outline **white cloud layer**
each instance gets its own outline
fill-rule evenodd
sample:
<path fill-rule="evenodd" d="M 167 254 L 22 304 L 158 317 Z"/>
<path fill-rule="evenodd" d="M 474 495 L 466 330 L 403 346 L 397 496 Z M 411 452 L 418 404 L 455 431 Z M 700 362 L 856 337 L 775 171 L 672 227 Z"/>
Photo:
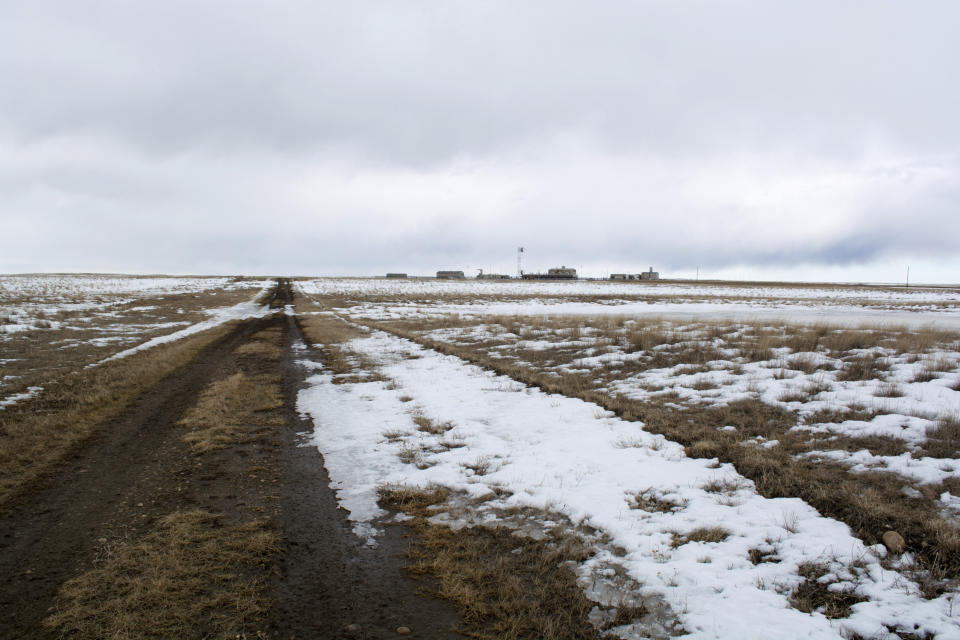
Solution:
<path fill-rule="evenodd" d="M 909 263 L 918 281 L 960 282 L 960 147 L 959 90 L 960 45 L 952 32 L 960 13 L 955 3 L 754 2 L 415 2 L 409 3 L 79 2 L 37 0 L 3 4 L 0 14 L 0 271 L 101 270 L 113 271 L 336 274 L 429 273 L 439 268 L 514 270 L 514 247 L 525 245 L 530 270 L 568 263 L 593 275 L 655 266 L 667 275 L 743 277 L 899 281 Z"/>

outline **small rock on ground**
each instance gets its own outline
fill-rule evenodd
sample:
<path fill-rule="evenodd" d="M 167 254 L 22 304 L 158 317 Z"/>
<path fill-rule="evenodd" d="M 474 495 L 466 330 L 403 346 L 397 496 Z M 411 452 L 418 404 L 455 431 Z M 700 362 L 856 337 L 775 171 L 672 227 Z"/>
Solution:
<path fill-rule="evenodd" d="M 902 553 L 905 548 L 905 540 L 900 534 L 894 531 L 888 531 L 882 535 L 882 541 L 889 551 L 893 553 Z"/>

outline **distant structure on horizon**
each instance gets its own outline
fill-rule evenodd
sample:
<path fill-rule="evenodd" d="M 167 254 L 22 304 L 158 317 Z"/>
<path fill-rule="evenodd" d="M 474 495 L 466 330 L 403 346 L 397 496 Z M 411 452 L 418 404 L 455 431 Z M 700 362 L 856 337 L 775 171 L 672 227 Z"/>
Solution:
<path fill-rule="evenodd" d="M 610 274 L 609 280 L 649 280 L 659 280 L 660 276 L 659 272 L 654 272 L 651 266 L 649 270 L 650 271 L 637 274 L 618 273 Z"/>
<path fill-rule="evenodd" d="M 436 279 L 465 279 L 465 275 L 463 271 L 457 271 L 448 270 L 444 271 L 436 271 Z"/>
<path fill-rule="evenodd" d="M 560 268 L 549 268 L 546 274 L 539 274 L 523 273 L 521 278 L 529 280 L 572 280 L 577 279 L 577 272 L 575 268 L 569 268 L 562 265 Z"/>
<path fill-rule="evenodd" d="M 387 273 L 385 278 L 398 279 L 404 279 L 408 277 L 409 276 L 405 273 Z"/>
<path fill-rule="evenodd" d="M 509 280 L 511 276 L 503 274 L 484 273 L 482 269 L 479 269 L 479 273 L 477 274 L 476 279 L 491 280 Z"/>
<path fill-rule="evenodd" d="M 660 276 L 659 272 L 654 272 L 651 265 L 648 272 L 644 272 L 640 274 L 640 280 L 659 280 Z"/>

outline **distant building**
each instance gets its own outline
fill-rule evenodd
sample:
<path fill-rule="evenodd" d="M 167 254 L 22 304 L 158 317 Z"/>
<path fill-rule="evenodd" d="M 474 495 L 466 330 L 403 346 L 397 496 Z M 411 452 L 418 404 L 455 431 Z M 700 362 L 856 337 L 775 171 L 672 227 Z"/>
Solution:
<path fill-rule="evenodd" d="M 563 266 L 559 268 L 554 268 L 548 269 L 548 276 L 555 279 L 577 279 L 577 274 L 576 269 Z"/>
<path fill-rule="evenodd" d="M 532 274 L 526 273 L 522 274 L 522 279 L 534 280 L 543 279 L 541 280 L 577 279 L 577 274 L 576 269 L 563 266 L 560 267 L 548 269 L 547 274 Z"/>
<path fill-rule="evenodd" d="M 465 275 L 463 271 L 439 271 L 435 274 L 437 279 L 465 279 Z"/>
<path fill-rule="evenodd" d="M 639 275 L 640 280 L 659 280 L 660 276 L 659 272 L 654 272 L 651 266 L 648 272 L 644 272 Z"/>
<path fill-rule="evenodd" d="M 610 274 L 610 280 L 636 280 L 640 276 L 634 274 L 617 273 L 619 274 Z"/>
<path fill-rule="evenodd" d="M 390 278 L 403 279 L 408 277 L 406 273 L 387 273 L 385 277 Z"/>
<path fill-rule="evenodd" d="M 509 280 L 511 276 L 503 274 L 499 274 L 481 273 L 476 276 L 477 279 L 490 280 Z"/>

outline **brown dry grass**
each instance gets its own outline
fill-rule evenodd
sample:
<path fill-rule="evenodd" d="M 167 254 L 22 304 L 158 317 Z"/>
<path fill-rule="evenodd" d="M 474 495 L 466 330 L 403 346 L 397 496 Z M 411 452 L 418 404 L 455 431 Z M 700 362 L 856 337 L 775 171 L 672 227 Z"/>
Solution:
<path fill-rule="evenodd" d="M 686 504 L 676 499 L 664 498 L 656 495 L 650 488 L 639 493 L 633 497 L 631 507 L 650 512 L 670 513 L 680 511 L 684 509 Z"/>
<path fill-rule="evenodd" d="M 0 505 L 12 498 L 17 492 L 49 472 L 77 446 L 93 435 L 104 422 L 121 414 L 138 395 L 161 379 L 188 364 L 204 348 L 231 332 L 235 325 L 231 323 L 192 336 L 92 368 L 72 372 L 48 384 L 39 397 L 10 406 L 0 413 Z"/>
<path fill-rule="evenodd" d="M 544 540 L 516 536 L 509 527 L 472 526 L 456 530 L 426 520 L 434 512 L 429 507 L 443 502 L 449 494 L 443 489 L 425 490 L 389 488 L 381 490 L 381 503 L 415 517 L 409 523 L 416 534 L 408 553 L 412 572 L 433 576 L 438 584 L 438 595 L 451 601 L 459 608 L 466 632 L 470 637 L 509 640 L 532 638 L 569 639 L 598 638 L 602 635 L 587 619 L 595 604 L 584 596 L 569 565 L 581 563 L 589 557 L 589 548 L 574 537 L 557 531 Z M 624 624 L 644 614 L 643 608 L 621 607 L 611 625 Z"/>
<path fill-rule="evenodd" d="M 849 617 L 851 606 L 867 599 L 854 593 L 852 589 L 833 589 L 829 581 L 819 581 L 831 571 L 827 565 L 807 563 L 802 565 L 798 568 L 799 575 L 805 579 L 790 595 L 790 601 L 793 606 L 803 612 L 810 613 L 820 610 L 826 617 L 832 619 Z"/>
<path fill-rule="evenodd" d="M 268 604 L 265 598 L 266 583 L 258 576 L 279 550 L 278 538 L 263 521 L 238 524 L 224 523 L 220 517 L 201 510 L 175 512 L 161 519 L 156 529 L 138 541 L 121 542 L 105 549 L 103 558 L 96 568 L 64 583 L 56 611 L 44 621 L 44 626 L 65 638 L 122 640 L 138 638 L 224 638 L 257 637 Z"/>
<path fill-rule="evenodd" d="M 323 345 L 338 344 L 356 338 L 366 336 L 364 332 L 355 325 L 347 322 L 336 316 L 329 314 L 319 314 L 317 315 L 298 315 L 297 320 L 303 334 L 309 343 L 316 346 Z M 302 305 L 298 302 L 298 308 Z"/>
<path fill-rule="evenodd" d="M 674 533 L 671 545 L 676 548 L 689 543 L 701 542 L 710 543 L 717 543 L 722 542 L 729 537 L 730 532 L 724 528 L 719 526 L 712 527 L 699 527 L 684 534 Z"/>
<path fill-rule="evenodd" d="M 940 418 L 935 426 L 927 432 L 927 439 L 922 445 L 924 454 L 935 458 L 955 458 L 960 456 L 960 416 L 954 415 Z"/>
<path fill-rule="evenodd" d="M 281 335 L 281 330 L 278 328 L 270 328 L 258 332 L 252 336 L 250 341 L 239 346 L 235 351 L 236 355 L 247 356 L 253 359 L 264 359 L 272 361 L 278 361 L 282 356 L 284 351 L 282 346 L 279 342 Z"/>
<path fill-rule="evenodd" d="M 862 354 L 846 359 L 843 370 L 838 373 L 837 378 L 838 381 L 865 381 L 882 379 L 882 372 L 889 371 L 889 364 L 884 360 L 879 358 L 874 354 Z"/>
<path fill-rule="evenodd" d="M 413 417 L 413 421 L 417 426 L 419 431 L 435 435 L 441 435 L 452 429 L 454 425 L 449 422 L 438 423 L 422 415 L 417 415 Z"/>
<path fill-rule="evenodd" d="M 226 378 L 212 382 L 200 396 L 197 404 L 188 411 L 178 424 L 190 431 L 183 438 L 197 454 L 218 449 L 240 442 L 258 439 L 273 425 L 282 424 L 282 418 L 275 415 L 274 410 L 284 407 L 280 377 L 273 375 L 250 376 L 239 372 Z"/>

